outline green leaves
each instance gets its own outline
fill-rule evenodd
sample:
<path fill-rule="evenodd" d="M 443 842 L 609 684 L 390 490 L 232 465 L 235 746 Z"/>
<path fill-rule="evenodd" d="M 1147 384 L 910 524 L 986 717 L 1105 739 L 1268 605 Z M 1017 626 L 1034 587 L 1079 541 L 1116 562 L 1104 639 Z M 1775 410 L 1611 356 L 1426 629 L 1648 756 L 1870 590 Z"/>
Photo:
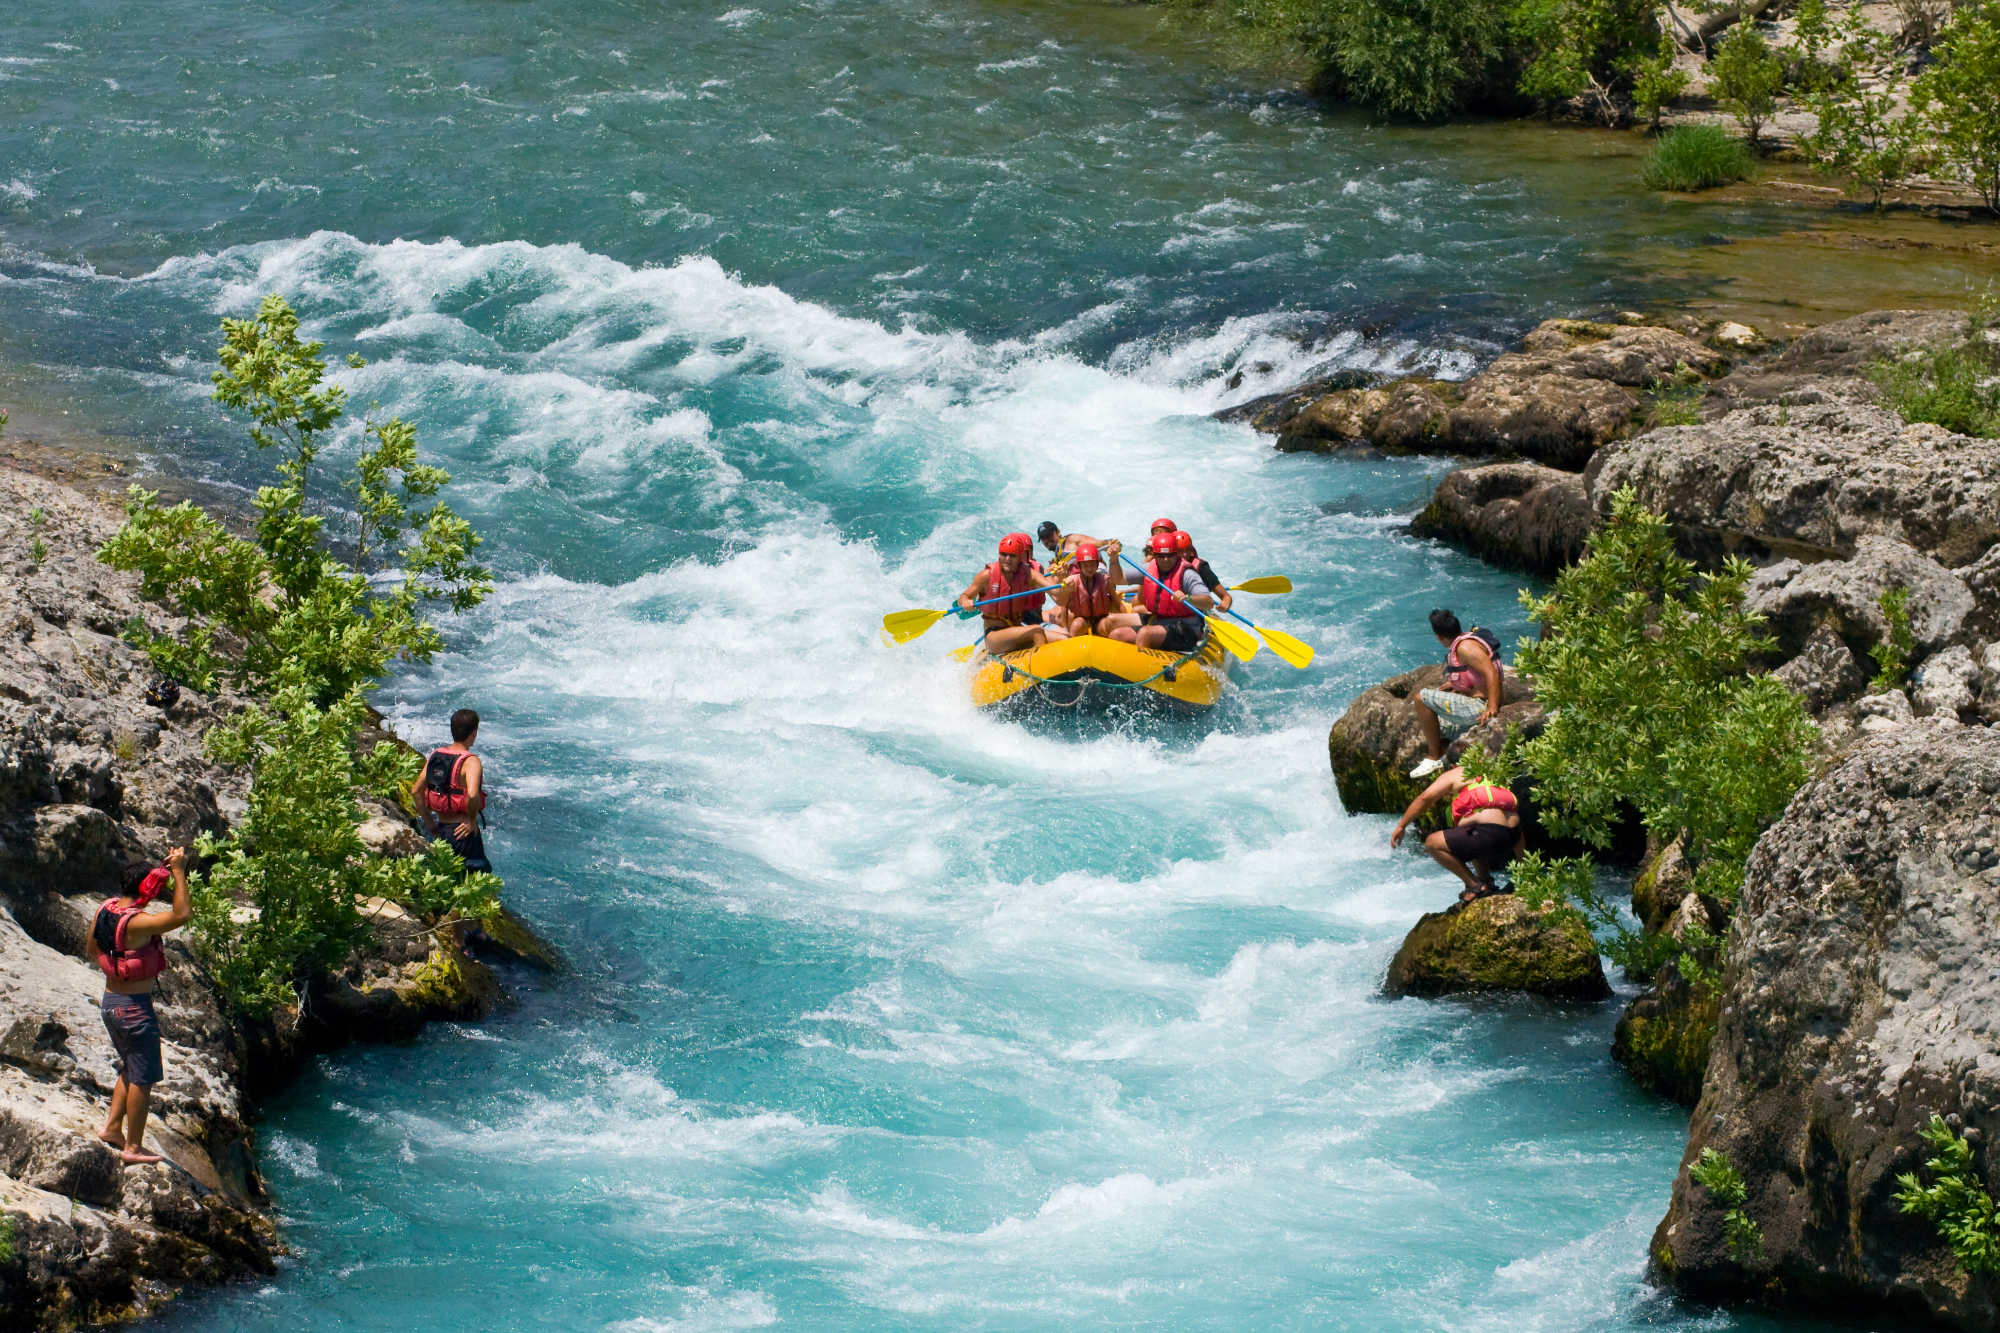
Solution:
<path fill-rule="evenodd" d="M 1899 112 L 1899 61 L 1893 58 L 1884 36 L 1865 21 L 1858 6 L 1849 9 L 1837 23 L 1830 17 L 1822 0 L 1815 0 L 1812 8 L 1802 8 L 1798 34 L 1806 55 L 1799 100 L 1816 116 L 1816 129 L 1801 144 L 1819 171 L 1845 178 L 1854 186 L 1867 191 L 1879 209 L 1885 191 L 1910 173 L 1915 164 L 1916 118 L 1908 112 Z M 1863 83 L 1856 70 L 1879 67 L 1888 69 L 1886 81 L 1872 93 Z M 1837 59 L 1822 53 L 1839 50 Z"/>
<path fill-rule="evenodd" d="M 1919 1216 L 1932 1223 L 1951 1248 L 1959 1264 L 1968 1274 L 2000 1274 L 2000 1212 L 1975 1166 L 1973 1148 L 1935 1112 L 1920 1135 L 1936 1154 L 1924 1163 L 1924 1170 L 1933 1177 L 1933 1183 L 1926 1187 L 1915 1173 L 1899 1174 L 1896 1200 L 1903 1212 Z"/>
<path fill-rule="evenodd" d="M 2000 215 L 2000 93 L 2000 0 L 1972 0 L 1955 6 L 1952 21 L 1932 53 L 1935 60 L 1913 83 L 1911 101 L 1936 147 L 1944 167 L 1979 193 L 1989 210 Z"/>
<path fill-rule="evenodd" d="M 1705 1148 L 1698 1162 L 1689 1168 L 1690 1179 L 1704 1188 L 1715 1202 L 1725 1208 L 1724 1224 L 1725 1242 L 1732 1256 L 1738 1263 L 1746 1265 L 1762 1255 L 1761 1234 L 1757 1224 L 1742 1210 L 1747 1198 L 1747 1191 L 1741 1177 L 1725 1156 L 1712 1148 Z"/>
<path fill-rule="evenodd" d="M 1877 600 L 1887 625 L 1887 633 L 1869 652 L 1878 667 L 1878 673 L 1870 682 L 1870 692 L 1883 693 L 1903 688 L 1908 679 L 1910 658 L 1914 650 L 1913 633 L 1908 608 L 1910 590 L 1906 587 L 1885 588 Z"/>
<path fill-rule="evenodd" d="M 1776 112 L 1776 99 L 1784 84 L 1785 63 L 1770 47 L 1752 21 L 1738 22 L 1719 44 L 1710 62 L 1711 92 L 1745 129 L 1748 140 L 1755 145 L 1762 126 Z"/>

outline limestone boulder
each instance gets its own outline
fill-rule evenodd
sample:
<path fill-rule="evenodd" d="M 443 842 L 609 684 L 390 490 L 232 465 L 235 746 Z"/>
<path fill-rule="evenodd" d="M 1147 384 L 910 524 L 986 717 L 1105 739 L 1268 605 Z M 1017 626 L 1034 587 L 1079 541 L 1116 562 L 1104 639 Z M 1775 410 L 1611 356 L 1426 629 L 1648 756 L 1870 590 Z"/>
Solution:
<path fill-rule="evenodd" d="M 2000 540 L 2000 441 L 1968 438 L 1929 424 L 1908 426 L 1880 407 L 1837 404 L 1803 407 L 1755 407 L 1699 425 L 1661 428 L 1607 445 L 1590 460 L 1585 479 L 1594 510 L 1607 515 L 1614 492 L 1630 485 L 1644 504 L 1669 516 L 1685 551 L 1711 564 L 1732 553 L 1813 561 L 1852 556 L 1864 536 L 1888 537 L 1902 542 L 1947 568 L 1969 565 Z"/>
<path fill-rule="evenodd" d="M 1896 1200 L 1899 1174 L 1920 1171 L 1932 1153 L 1918 1135 L 1936 1114 L 1969 1131 L 1984 1190 L 2000 1194 L 2000 1160 L 1985 1149 L 2000 1128 L 2000 863 L 2000 734 L 1983 727 L 1937 729 L 1921 724 L 1862 745 L 1805 786 L 1752 853 L 1729 946 L 1714 1040 L 1669 1209 L 1648 1248 L 1657 1277 L 1697 1300 L 1739 1299 L 1838 1307 L 1850 1318 L 1880 1323 L 1918 1312 L 1952 1328 L 1989 1329 L 2000 1324 L 1994 1284 L 1966 1273 L 1933 1225 L 1903 1212 Z M 1759 1248 L 1732 1253 L 1724 1229 L 1725 1206 L 1686 1173 L 1708 1148 L 1724 1156 L 1745 1182 L 1742 1212 L 1758 1229 Z"/>
<path fill-rule="evenodd" d="M 1744 608 L 1766 617 L 1767 629 L 1779 641 L 1779 650 L 1788 656 L 1802 653 L 1821 629 L 1831 630 L 1860 660 L 1885 637 L 1889 628 L 1879 602 L 1885 591 L 1907 588 L 1911 632 L 1918 655 L 1927 655 L 1960 640 L 1973 605 L 1972 593 L 1953 572 L 1899 540 L 1869 535 L 1858 539 L 1852 559 L 1804 563 L 1788 559 L 1757 571 L 1744 593 Z"/>
<path fill-rule="evenodd" d="M 1663 847 L 1653 850 L 1642 863 L 1633 880 L 1631 905 L 1644 933 L 1656 933 L 1664 927 L 1692 884 L 1693 872 L 1682 852 L 1681 842 L 1677 839 Z"/>
<path fill-rule="evenodd" d="M 1460 400 L 1446 410 L 1438 439 L 1446 451 L 1463 454 L 1514 454 L 1560 468 L 1579 471 L 1602 446 L 1623 433 L 1640 411 L 1637 396 L 1609 380 L 1550 373 L 1522 373 L 1525 364 L 1497 365 L 1469 381 Z"/>
<path fill-rule="evenodd" d="M 1913 674 L 1909 698 L 1914 716 L 1956 718 L 1970 722 L 1979 721 L 1977 688 L 1980 680 L 1980 668 L 1964 645 L 1953 645 L 1927 659 Z"/>
<path fill-rule="evenodd" d="M 1567 320 L 1547 320 L 1524 338 L 1521 351 L 1500 356 L 1485 373 L 1517 379 L 1549 374 L 1582 380 L 1600 380 L 1625 387 L 1644 388 L 1721 373 L 1729 364 L 1725 356 L 1678 331 L 1654 326 L 1614 326 Z"/>
<path fill-rule="evenodd" d="M 1799 406 L 1835 403 L 1863 404 L 1875 401 L 1875 389 L 1862 374 L 1871 363 L 1926 345 L 1945 345 L 1963 340 L 1970 326 L 1965 313 L 1956 311 L 1876 311 L 1822 326 L 1801 336 L 1773 359 L 1741 367 L 1710 385 L 1701 410 L 1708 420 L 1738 409 L 1769 404 Z"/>
<path fill-rule="evenodd" d="M 1315 400 L 1287 419 L 1278 431 L 1277 449 L 1287 452 L 1328 452 L 1365 443 L 1391 453 L 1438 452 L 1446 410 L 1459 399 L 1457 385 L 1419 378 L 1380 387 L 1340 389 Z"/>
<path fill-rule="evenodd" d="M 1796 655 L 1771 674 L 1802 697 L 1809 712 L 1817 717 L 1831 707 L 1858 698 L 1866 688 L 1868 679 L 1854 653 L 1832 626 L 1821 623 L 1808 637 Z"/>
<path fill-rule="evenodd" d="M 1499 463 L 1453 471 L 1440 482 L 1432 501 L 1411 523 L 1411 535 L 1445 541 L 1494 564 L 1549 576 L 1580 558 L 1597 521 L 1580 476 L 1533 463 Z"/>
<path fill-rule="evenodd" d="M 1423 916 L 1411 931 L 1390 965 L 1384 991 L 1390 995 L 1429 996 L 1474 992 L 1514 991 L 1559 999 L 1596 1001 L 1611 995 L 1594 939 L 1579 916 L 1553 908 L 1535 911 L 1514 895 L 1499 895 Z"/>

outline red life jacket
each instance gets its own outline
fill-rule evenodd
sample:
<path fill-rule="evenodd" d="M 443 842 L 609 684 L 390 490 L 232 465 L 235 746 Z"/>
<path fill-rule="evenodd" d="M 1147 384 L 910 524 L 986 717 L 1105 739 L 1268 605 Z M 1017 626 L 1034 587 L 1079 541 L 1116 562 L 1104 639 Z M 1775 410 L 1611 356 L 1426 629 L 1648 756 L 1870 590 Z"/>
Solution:
<path fill-rule="evenodd" d="M 1143 603 L 1149 613 L 1162 618 L 1190 617 L 1198 614 L 1176 593 L 1160 586 L 1168 581 L 1159 574 L 1156 561 L 1148 560 L 1143 568 L 1150 577 L 1143 582 L 1141 593 Z M 1183 562 L 1175 566 L 1172 586 L 1183 586 L 1187 565 Z"/>
<path fill-rule="evenodd" d="M 1518 800 L 1510 790 L 1492 783 L 1480 781 L 1467 784 L 1452 801 L 1451 813 L 1454 824 L 1462 822 L 1465 817 L 1478 810 L 1490 808 L 1509 813 L 1518 812 Z"/>
<path fill-rule="evenodd" d="M 423 808 L 436 815 L 462 817 L 469 813 L 468 799 L 460 775 L 464 763 L 470 756 L 469 752 L 454 753 L 441 749 L 428 756 L 424 774 L 418 789 L 418 798 Z"/>
<path fill-rule="evenodd" d="M 1118 599 L 1111 586 L 1109 571 L 1100 570 L 1094 581 L 1086 583 L 1080 569 L 1070 575 L 1066 581 L 1071 589 L 1067 608 L 1070 614 L 1094 621 L 1116 610 Z"/>
<path fill-rule="evenodd" d="M 125 949 L 131 920 L 145 909 L 142 903 L 124 908 L 115 896 L 101 904 L 93 928 L 93 940 L 98 946 L 96 963 L 109 979 L 128 982 L 146 980 L 158 976 L 166 968 L 166 958 L 160 935 L 156 934 L 138 950 Z M 107 911 L 115 918 L 110 934 L 111 946 L 107 951 L 101 928 Z"/>
<path fill-rule="evenodd" d="M 1496 672 L 1504 674 L 1505 669 L 1500 660 L 1500 651 L 1497 637 L 1486 631 L 1477 629 L 1460 634 L 1454 639 L 1448 650 L 1446 662 L 1446 685 L 1453 692 L 1477 695 L 1484 689 L 1477 672 L 1463 665 L 1457 653 L 1458 646 L 1468 639 L 1478 640 L 1487 651 Z"/>
<path fill-rule="evenodd" d="M 986 598 L 1004 597 L 1019 592 L 1005 601 L 993 601 L 980 610 L 985 618 L 1017 625 L 1025 622 L 1026 616 L 1042 607 L 1047 594 L 1041 591 L 1027 592 L 1041 567 L 1034 560 L 1023 560 L 1017 572 L 1018 582 L 1010 583 L 1004 575 L 1000 562 L 996 560 L 987 567 L 988 584 Z"/>

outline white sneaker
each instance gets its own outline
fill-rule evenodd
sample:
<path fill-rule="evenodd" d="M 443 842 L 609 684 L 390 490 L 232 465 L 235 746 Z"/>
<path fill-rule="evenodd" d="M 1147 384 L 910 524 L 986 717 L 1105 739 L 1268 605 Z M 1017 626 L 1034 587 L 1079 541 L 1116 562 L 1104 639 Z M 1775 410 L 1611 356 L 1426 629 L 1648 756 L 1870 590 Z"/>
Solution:
<path fill-rule="evenodd" d="M 1443 758 L 1426 758 L 1410 771 L 1409 776 L 1414 779 L 1420 779 L 1431 775 L 1443 769 L 1445 765 Z"/>

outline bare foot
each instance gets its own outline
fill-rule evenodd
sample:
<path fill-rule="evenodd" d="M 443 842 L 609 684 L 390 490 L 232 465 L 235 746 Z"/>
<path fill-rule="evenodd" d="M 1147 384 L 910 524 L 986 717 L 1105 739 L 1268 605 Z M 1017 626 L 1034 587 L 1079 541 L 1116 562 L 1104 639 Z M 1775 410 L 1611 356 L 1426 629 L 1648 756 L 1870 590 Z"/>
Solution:
<path fill-rule="evenodd" d="M 126 1146 L 121 1154 L 121 1160 L 128 1164 L 146 1164 L 157 1163 L 163 1160 L 160 1155 Z"/>
<path fill-rule="evenodd" d="M 97 1135 L 101 1140 L 114 1147 L 122 1149 L 125 1145 L 125 1141 L 121 1131 L 113 1130 L 100 1130 Z"/>

